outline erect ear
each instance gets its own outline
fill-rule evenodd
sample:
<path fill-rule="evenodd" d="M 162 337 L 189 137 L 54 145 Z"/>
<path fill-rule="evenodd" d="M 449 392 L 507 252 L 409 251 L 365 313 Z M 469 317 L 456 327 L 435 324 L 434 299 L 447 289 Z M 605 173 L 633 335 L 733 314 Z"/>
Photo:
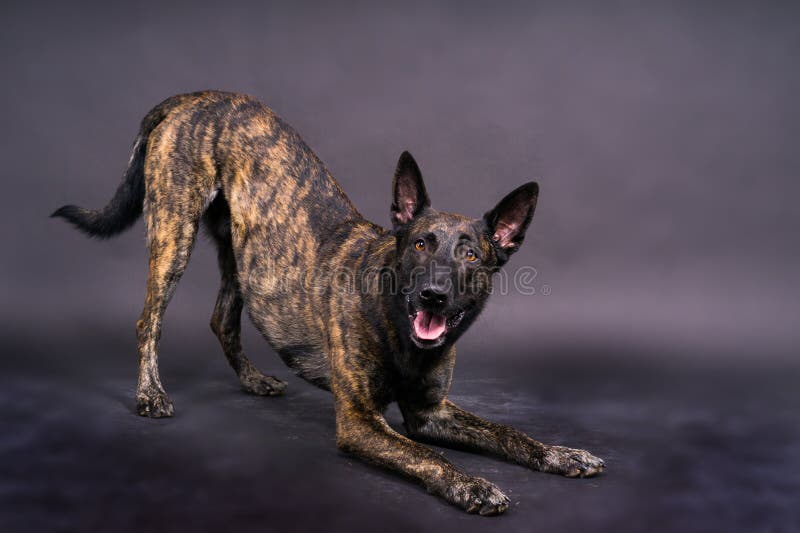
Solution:
<path fill-rule="evenodd" d="M 534 182 L 529 182 L 517 188 L 502 199 L 495 208 L 485 214 L 484 219 L 487 225 L 490 236 L 498 252 L 499 260 L 501 264 L 507 261 L 509 255 L 518 250 L 524 239 L 526 231 L 532 219 L 538 198 L 538 184 Z"/>
<path fill-rule="evenodd" d="M 408 151 L 404 151 L 400 156 L 393 180 L 393 202 L 391 208 L 393 223 L 395 227 L 407 224 L 417 216 L 422 210 L 430 205 L 421 173 L 415 160 Z"/>

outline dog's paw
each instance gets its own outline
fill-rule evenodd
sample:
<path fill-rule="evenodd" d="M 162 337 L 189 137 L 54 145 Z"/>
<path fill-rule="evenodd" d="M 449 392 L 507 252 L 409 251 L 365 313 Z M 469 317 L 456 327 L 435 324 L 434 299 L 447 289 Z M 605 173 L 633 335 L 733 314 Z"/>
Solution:
<path fill-rule="evenodd" d="M 172 402 L 164 391 L 155 391 L 146 394 L 142 393 L 137 394 L 137 413 L 141 416 L 155 418 L 170 417 L 174 415 L 174 408 Z"/>
<path fill-rule="evenodd" d="M 275 396 L 283 394 L 288 384 L 274 377 L 265 375 L 258 370 L 254 370 L 241 374 L 240 380 L 243 390 L 252 394 L 264 396 Z"/>
<path fill-rule="evenodd" d="M 477 513 L 483 516 L 491 516 L 500 514 L 506 511 L 509 505 L 509 498 L 490 482 L 480 477 L 470 477 L 451 486 L 446 492 L 447 499 L 467 512 L 472 514 Z"/>
<path fill-rule="evenodd" d="M 605 468 L 605 464 L 603 460 L 584 450 L 576 449 L 560 446 L 547 446 L 542 457 L 541 462 L 538 466 L 541 471 L 564 475 L 567 477 L 591 477 L 603 472 Z"/>

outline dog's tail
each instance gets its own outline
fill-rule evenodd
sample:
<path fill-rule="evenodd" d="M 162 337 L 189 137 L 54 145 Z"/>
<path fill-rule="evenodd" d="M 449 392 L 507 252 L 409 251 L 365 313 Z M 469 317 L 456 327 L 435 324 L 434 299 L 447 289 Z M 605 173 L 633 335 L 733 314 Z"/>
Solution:
<path fill-rule="evenodd" d="M 94 210 L 72 205 L 64 205 L 50 215 L 65 219 L 87 235 L 103 239 L 112 237 L 131 227 L 142 214 L 145 194 L 144 167 L 149 135 L 178 102 L 178 97 L 174 97 L 164 101 L 148 113 L 142 121 L 139 133 L 134 143 L 130 160 L 122 181 L 109 203 L 103 208 Z"/>

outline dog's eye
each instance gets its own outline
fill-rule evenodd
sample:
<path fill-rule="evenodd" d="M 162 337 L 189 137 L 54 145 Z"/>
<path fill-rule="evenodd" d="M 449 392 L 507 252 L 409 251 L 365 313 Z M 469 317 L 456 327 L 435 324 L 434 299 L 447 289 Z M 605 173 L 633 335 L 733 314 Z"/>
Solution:
<path fill-rule="evenodd" d="M 477 256 L 473 250 L 472 249 L 468 249 L 466 253 L 466 257 L 467 261 L 472 262 L 474 262 L 478 260 Z"/>
<path fill-rule="evenodd" d="M 422 251 L 425 249 L 426 245 L 425 240 L 421 239 L 420 239 L 415 242 L 415 249 L 418 251 Z"/>

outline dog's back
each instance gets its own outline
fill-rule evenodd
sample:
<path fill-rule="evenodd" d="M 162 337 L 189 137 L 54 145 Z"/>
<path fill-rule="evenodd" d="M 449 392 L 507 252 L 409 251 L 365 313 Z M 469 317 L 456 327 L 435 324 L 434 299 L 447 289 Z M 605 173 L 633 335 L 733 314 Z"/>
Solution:
<path fill-rule="evenodd" d="M 145 169 L 148 204 L 152 202 L 150 191 L 172 212 L 185 209 L 171 207 L 172 190 L 192 189 L 191 219 L 198 219 L 198 210 L 208 205 L 215 210 L 203 219 L 214 233 L 229 234 L 237 268 L 240 291 L 246 303 L 258 298 L 258 305 L 246 305 L 254 324 L 286 361 L 306 379 L 325 385 L 328 373 L 324 353 L 324 335 L 327 326 L 319 312 L 319 290 L 308 285 L 316 280 L 310 277 L 324 264 L 326 258 L 320 256 L 322 245 L 346 228 L 363 220 L 326 168 L 295 131 L 263 104 L 247 96 L 226 93 L 211 92 L 194 95 L 178 104 L 153 133 Z M 176 154 L 188 160 L 175 163 Z"/>

